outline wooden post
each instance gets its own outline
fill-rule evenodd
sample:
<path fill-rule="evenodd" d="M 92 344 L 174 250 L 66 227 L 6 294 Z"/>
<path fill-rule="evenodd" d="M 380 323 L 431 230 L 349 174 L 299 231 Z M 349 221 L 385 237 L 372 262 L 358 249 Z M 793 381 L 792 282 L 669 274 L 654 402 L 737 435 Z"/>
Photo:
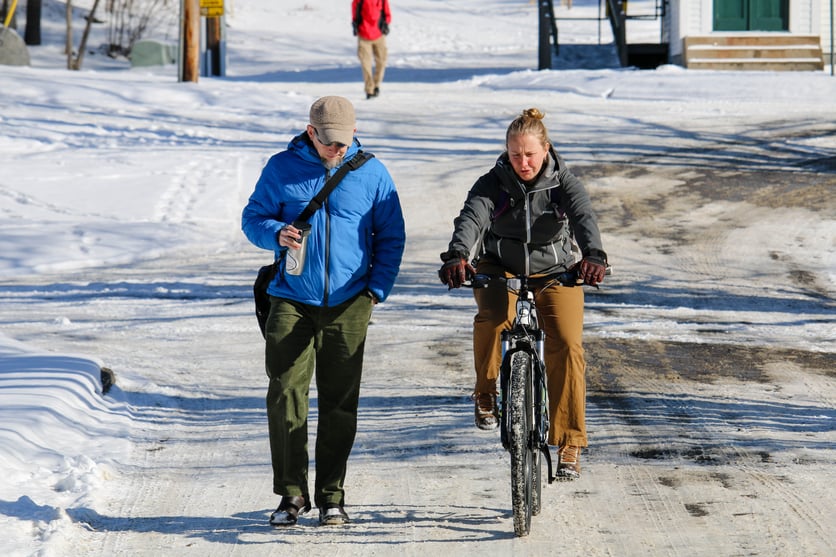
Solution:
<path fill-rule="evenodd" d="M 41 45 L 41 24 L 42 0 L 28 0 L 26 6 L 25 44 L 29 45 Z"/>
<path fill-rule="evenodd" d="M 206 17 L 206 49 L 209 54 L 207 61 L 208 66 L 206 74 L 214 76 L 222 76 L 221 57 L 221 17 Z"/>
<path fill-rule="evenodd" d="M 200 7 L 199 0 L 181 0 L 181 18 L 182 24 L 180 42 L 181 46 L 180 53 L 180 82 L 186 81 L 197 82 L 200 71 Z"/>
<path fill-rule="evenodd" d="M 66 26 L 65 51 L 67 58 L 67 69 L 72 69 L 73 51 L 72 24 L 72 0 L 67 0 L 65 12 Z"/>

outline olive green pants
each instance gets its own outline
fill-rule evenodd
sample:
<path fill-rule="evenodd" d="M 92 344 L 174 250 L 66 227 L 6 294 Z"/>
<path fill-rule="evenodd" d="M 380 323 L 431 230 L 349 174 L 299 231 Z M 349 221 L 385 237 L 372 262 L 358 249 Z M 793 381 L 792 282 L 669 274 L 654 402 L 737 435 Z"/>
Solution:
<path fill-rule="evenodd" d="M 314 503 L 318 508 L 328 503 L 344 504 L 344 483 L 349 455 L 355 439 L 365 340 L 373 306 L 371 298 L 363 294 L 335 307 L 319 307 L 271 297 L 271 308 L 266 327 L 266 370 L 270 379 L 266 400 L 273 473 L 273 489 L 276 494 L 288 496 L 303 496 L 309 500 L 308 477 L 308 422 L 310 385 L 315 371 L 318 419 L 315 453 L 316 469 Z"/>
<path fill-rule="evenodd" d="M 546 368 L 549 403 L 550 426 L 547 443 L 558 446 L 571 445 L 583 447 L 588 446 L 585 422 L 586 385 L 585 380 L 586 367 L 582 343 L 584 294 L 581 287 L 554 286 L 534 293 L 540 324 L 546 335 L 544 355 Z M 474 290 L 478 311 L 474 319 L 473 344 L 476 378 L 475 393 L 496 393 L 501 361 L 500 331 L 510 328 L 515 314 L 516 296 L 508 292 L 504 284 L 496 282 L 487 288 Z M 478 273 L 503 274 L 503 269 L 492 263 L 483 263 L 478 266 Z"/>

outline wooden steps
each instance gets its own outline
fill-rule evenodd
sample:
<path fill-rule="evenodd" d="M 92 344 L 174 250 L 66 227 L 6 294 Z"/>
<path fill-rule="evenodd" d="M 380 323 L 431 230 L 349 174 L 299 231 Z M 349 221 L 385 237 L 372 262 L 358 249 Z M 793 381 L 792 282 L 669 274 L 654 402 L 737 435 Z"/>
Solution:
<path fill-rule="evenodd" d="M 819 37 L 814 35 L 799 35 L 783 33 L 719 33 L 703 36 L 688 36 L 683 39 L 684 66 L 690 69 L 784 71 L 815 71 L 824 69 L 824 61 Z"/>

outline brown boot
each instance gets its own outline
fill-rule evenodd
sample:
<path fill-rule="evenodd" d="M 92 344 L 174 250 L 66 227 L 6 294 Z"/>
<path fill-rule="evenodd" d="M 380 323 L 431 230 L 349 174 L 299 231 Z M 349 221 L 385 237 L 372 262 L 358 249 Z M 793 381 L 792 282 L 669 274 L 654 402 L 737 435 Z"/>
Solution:
<path fill-rule="evenodd" d="M 498 417 L 498 411 L 496 403 L 496 394 L 488 393 L 475 393 L 472 397 L 475 403 L 475 419 L 477 427 L 484 430 L 490 430 L 495 429 L 499 426 Z"/>
<path fill-rule="evenodd" d="M 556 477 L 559 480 L 569 481 L 579 478 L 580 474 L 580 458 L 581 448 L 577 446 L 567 445 L 560 448 L 558 452 L 559 457 Z"/>

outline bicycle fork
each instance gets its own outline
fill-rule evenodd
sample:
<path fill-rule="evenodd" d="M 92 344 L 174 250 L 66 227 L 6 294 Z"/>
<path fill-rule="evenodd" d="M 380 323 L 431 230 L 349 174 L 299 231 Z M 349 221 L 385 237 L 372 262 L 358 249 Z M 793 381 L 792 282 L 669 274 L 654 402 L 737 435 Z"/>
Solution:
<path fill-rule="evenodd" d="M 541 452 L 547 464 L 548 477 L 548 483 L 553 483 L 557 477 L 553 474 L 552 461 L 547 442 L 547 437 L 549 429 L 548 396 L 544 354 L 545 332 L 537 329 L 535 337 L 535 345 L 538 356 L 534 363 L 534 391 L 536 408 L 535 417 L 535 431 L 536 439 L 532 439 L 533 447 Z"/>

